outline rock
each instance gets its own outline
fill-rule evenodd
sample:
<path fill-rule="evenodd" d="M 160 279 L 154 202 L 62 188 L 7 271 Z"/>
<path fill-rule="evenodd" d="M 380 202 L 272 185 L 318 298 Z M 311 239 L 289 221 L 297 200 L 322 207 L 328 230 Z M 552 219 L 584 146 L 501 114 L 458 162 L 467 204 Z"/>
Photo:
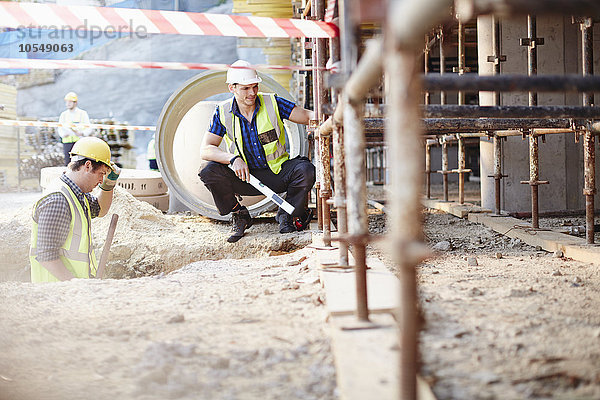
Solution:
<path fill-rule="evenodd" d="M 502 253 L 498 252 L 497 253 L 496 251 L 495 256 L 497 259 L 502 259 L 503 255 L 502 257 Z"/>
<path fill-rule="evenodd" d="M 471 266 L 477 266 L 478 264 L 477 258 L 475 257 L 468 257 L 467 260 L 468 265 Z"/>
<path fill-rule="evenodd" d="M 511 239 L 508 245 L 511 248 L 513 248 L 521 245 L 522 241 L 521 240 L 517 238 L 512 238 L 514 239 Z"/>
<path fill-rule="evenodd" d="M 296 260 L 291 260 L 286 263 L 286 266 L 295 266 L 300 264 L 300 261 Z"/>
<path fill-rule="evenodd" d="M 475 287 L 471 289 L 469 294 L 473 297 L 480 296 L 481 296 L 485 293 L 479 289 Z"/>
<path fill-rule="evenodd" d="M 563 274 L 558 270 L 557 270 L 553 272 L 552 275 L 553 276 L 563 276 Z"/>
<path fill-rule="evenodd" d="M 271 295 L 274 293 L 269 289 L 265 289 L 264 292 L 265 295 Z"/>
<path fill-rule="evenodd" d="M 450 242 L 448 241 L 440 241 L 434 245 L 432 249 L 436 251 L 447 251 L 451 250 L 452 247 Z"/>
<path fill-rule="evenodd" d="M 575 284 L 579 284 L 578 285 L 582 284 L 583 280 L 579 277 L 575 277 L 573 280 L 574 285 Z"/>
<path fill-rule="evenodd" d="M 184 315 L 183 314 L 179 314 L 169 319 L 168 323 L 181 323 L 185 321 Z"/>
<path fill-rule="evenodd" d="M 535 246 L 535 250 L 538 251 L 542 251 L 543 250 L 541 246 L 537 245 L 539 246 Z"/>
<path fill-rule="evenodd" d="M 557 250 L 553 252 L 552 257 L 555 258 L 562 258 L 564 254 L 563 253 L 561 250 Z"/>

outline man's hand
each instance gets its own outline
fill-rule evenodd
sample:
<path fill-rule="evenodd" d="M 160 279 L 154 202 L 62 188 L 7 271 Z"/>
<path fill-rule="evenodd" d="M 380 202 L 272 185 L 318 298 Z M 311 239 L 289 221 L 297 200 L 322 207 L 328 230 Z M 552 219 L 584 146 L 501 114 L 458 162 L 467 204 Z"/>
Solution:
<path fill-rule="evenodd" d="M 115 186 L 121 171 L 121 170 L 116 164 L 111 162 L 112 171 L 105 176 L 103 181 L 100 185 L 100 188 L 105 191 L 109 191 L 113 190 L 114 186 Z"/>
<path fill-rule="evenodd" d="M 241 157 L 237 157 L 234 161 L 231 168 L 232 168 L 237 177 L 241 180 L 245 182 L 249 182 L 250 180 L 250 174 L 249 169 L 247 165 Z"/>

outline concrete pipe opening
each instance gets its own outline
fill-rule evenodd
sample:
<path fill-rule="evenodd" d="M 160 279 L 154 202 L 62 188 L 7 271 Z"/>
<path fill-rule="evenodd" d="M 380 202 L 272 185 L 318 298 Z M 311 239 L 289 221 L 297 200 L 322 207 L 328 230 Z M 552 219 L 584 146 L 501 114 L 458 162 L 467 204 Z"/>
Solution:
<path fill-rule="evenodd" d="M 163 108 L 157 124 L 156 139 L 156 152 L 159 168 L 172 194 L 187 208 L 209 218 L 225 221 L 229 216 L 221 216 L 214 204 L 212 196 L 199 179 L 198 172 L 202 163 L 200 153 L 202 140 L 211 120 L 217 101 L 209 101 L 216 96 L 229 93 L 225 82 L 226 71 L 207 71 L 189 80 L 170 97 Z M 292 158 L 299 155 L 307 155 L 308 144 L 304 127 L 286 120 L 285 122 L 288 151 Z M 242 204 L 247 206 L 253 216 L 275 209 L 275 205 L 263 196 L 243 196 Z M 259 91 L 274 93 L 283 98 L 294 101 L 291 95 L 281 85 L 271 78 L 259 72 L 262 81 L 259 86 Z M 220 147 L 225 150 L 224 140 Z"/>

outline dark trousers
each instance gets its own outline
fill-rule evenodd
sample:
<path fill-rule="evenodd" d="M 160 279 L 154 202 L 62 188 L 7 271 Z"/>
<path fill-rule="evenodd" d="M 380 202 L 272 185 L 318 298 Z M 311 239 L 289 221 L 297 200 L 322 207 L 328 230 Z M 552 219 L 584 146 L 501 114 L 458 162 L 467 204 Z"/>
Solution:
<path fill-rule="evenodd" d="M 315 166 L 305 157 L 298 157 L 283 162 L 280 174 L 274 174 L 269 168 L 263 169 L 250 169 L 251 174 L 276 193 L 287 192 L 286 199 L 295 209 L 293 216 L 301 216 L 307 207 L 307 196 L 315 182 Z M 209 161 L 199 172 L 199 177 L 211 193 L 220 215 L 226 215 L 230 213 L 237 202 L 235 194 L 244 195 L 262 195 L 259 191 L 248 183 L 241 181 L 227 165 Z M 278 214 L 286 213 L 280 207 Z"/>
<path fill-rule="evenodd" d="M 73 147 L 75 143 L 76 142 L 72 142 L 70 143 L 62 143 L 63 147 L 64 158 L 65 166 L 69 164 L 71 156 L 69 154 Z"/>

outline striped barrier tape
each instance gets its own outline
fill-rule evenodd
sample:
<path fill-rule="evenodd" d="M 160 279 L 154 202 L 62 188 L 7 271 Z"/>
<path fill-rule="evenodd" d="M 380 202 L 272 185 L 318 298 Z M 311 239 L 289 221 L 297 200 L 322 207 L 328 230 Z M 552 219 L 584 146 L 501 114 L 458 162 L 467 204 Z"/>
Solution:
<path fill-rule="evenodd" d="M 272 37 L 276 38 L 295 37 L 328 38 L 338 36 L 338 29 L 336 25 L 328 22 L 305 20 L 203 13 L 88 6 L 64 6 L 49 4 L 14 2 L 0 2 L 0 26 L 13 29 L 30 28 L 83 31 L 126 32 L 141 34 L 170 34 L 250 37 Z"/>
<path fill-rule="evenodd" d="M 225 64 L 197 63 L 162 62 L 111 61 L 87 60 L 59 60 L 35 59 L 0 58 L 0 69 L 19 69 L 23 68 L 30 69 L 101 69 L 110 68 L 133 69 L 149 69 L 182 70 L 220 70 L 225 71 L 232 66 Z M 249 68 L 259 70 L 287 70 L 306 71 L 318 69 L 325 70 L 328 68 L 322 68 L 295 66 L 269 65 L 254 65 L 249 67 L 232 67 L 235 68 Z"/>
<path fill-rule="evenodd" d="M 64 124 L 56 122 L 34 121 L 30 121 L 8 120 L 0 119 L 0 126 L 10 126 L 33 127 L 47 127 L 88 128 L 108 129 L 131 130 L 152 131 L 156 130 L 156 126 L 146 126 L 124 125 L 98 124 Z"/>
<path fill-rule="evenodd" d="M 326 22 L 332 22 L 334 19 L 335 9 L 337 2 L 337 0 L 328 0 L 324 18 L 325 23 Z"/>

